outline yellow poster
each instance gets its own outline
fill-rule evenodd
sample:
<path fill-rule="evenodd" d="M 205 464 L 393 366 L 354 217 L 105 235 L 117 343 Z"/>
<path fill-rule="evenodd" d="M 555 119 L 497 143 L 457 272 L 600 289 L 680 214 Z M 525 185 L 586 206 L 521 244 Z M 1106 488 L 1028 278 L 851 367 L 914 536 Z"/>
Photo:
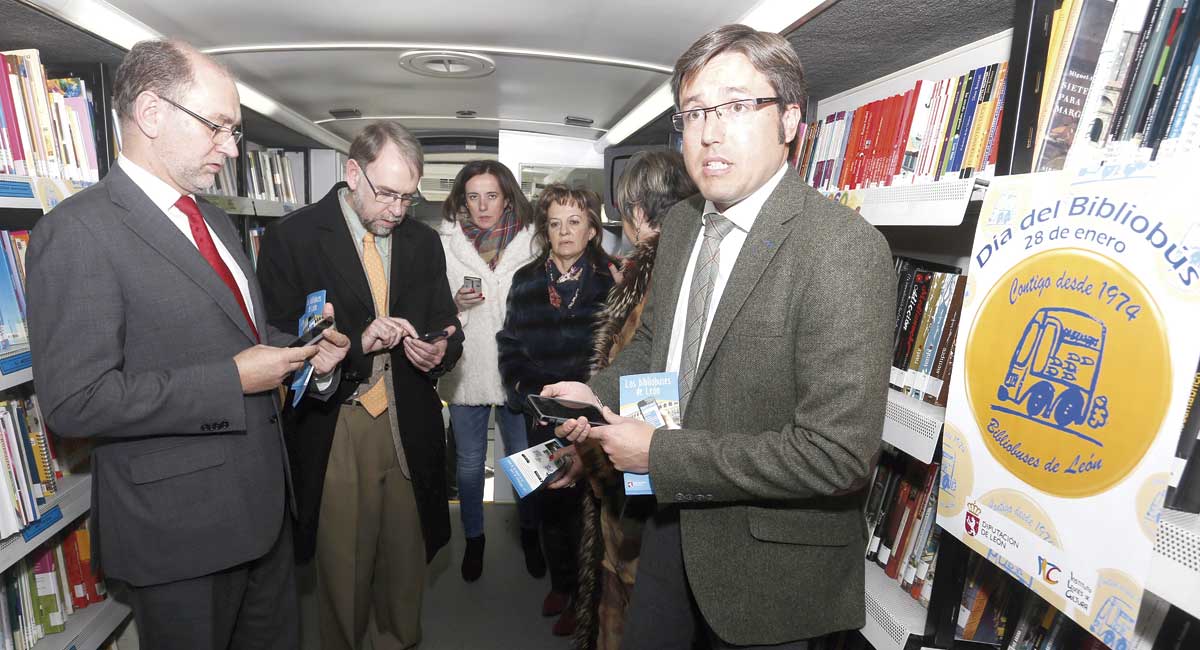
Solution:
<path fill-rule="evenodd" d="M 1049 600 L 1111 648 L 1129 644 L 1153 550 L 1153 538 L 1170 469 L 1200 348 L 1193 326 L 1200 317 L 1200 186 L 1192 179 L 1195 161 L 1165 165 L 1141 162 L 1042 174 L 996 178 L 989 189 L 977 227 L 946 415 L 938 524 Z"/>

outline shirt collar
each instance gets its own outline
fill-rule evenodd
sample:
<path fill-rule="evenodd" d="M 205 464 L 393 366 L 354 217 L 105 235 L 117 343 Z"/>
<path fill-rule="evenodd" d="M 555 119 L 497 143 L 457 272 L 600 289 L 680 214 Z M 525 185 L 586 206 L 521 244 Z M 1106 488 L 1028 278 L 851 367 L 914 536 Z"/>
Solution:
<path fill-rule="evenodd" d="M 789 168 L 786 160 L 777 172 L 765 183 L 750 195 L 721 214 L 731 221 L 737 228 L 745 232 L 749 232 L 762 208 Z M 721 213 L 711 201 L 705 200 L 703 214 L 715 212 Z"/>
<path fill-rule="evenodd" d="M 179 192 L 153 173 L 124 156 L 120 156 L 117 163 L 126 174 L 150 199 L 165 215 L 172 208 L 181 196 Z M 190 194 L 186 196 L 194 196 Z"/>
<path fill-rule="evenodd" d="M 347 187 L 343 187 L 338 192 L 338 198 L 344 219 L 350 231 L 351 236 L 359 247 L 363 246 L 363 241 L 367 231 L 349 200 L 351 190 Z M 377 246 L 384 243 L 378 240 L 385 238 L 377 238 Z"/>

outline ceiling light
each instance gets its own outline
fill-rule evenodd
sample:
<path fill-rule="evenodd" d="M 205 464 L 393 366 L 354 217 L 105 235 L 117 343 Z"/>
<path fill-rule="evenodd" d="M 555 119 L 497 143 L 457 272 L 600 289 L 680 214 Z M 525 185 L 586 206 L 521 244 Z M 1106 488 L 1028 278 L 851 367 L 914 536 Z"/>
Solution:
<path fill-rule="evenodd" d="M 402 53 L 399 57 L 399 64 L 402 68 L 418 75 L 442 78 L 476 78 L 493 74 L 496 66 L 492 59 L 475 53 L 449 50 L 415 50 Z"/>
<path fill-rule="evenodd" d="M 459 118 L 473 118 L 477 116 L 477 112 L 473 110 L 467 110 L 465 109 L 456 111 L 456 116 Z"/>
<path fill-rule="evenodd" d="M 567 115 L 564 120 L 564 123 L 569 126 L 582 127 L 590 127 L 594 122 L 594 120 L 590 118 L 577 116 Z"/>
<path fill-rule="evenodd" d="M 351 108 L 345 108 L 343 109 L 332 109 L 328 112 L 336 119 L 350 119 L 359 118 L 363 115 L 359 109 Z"/>

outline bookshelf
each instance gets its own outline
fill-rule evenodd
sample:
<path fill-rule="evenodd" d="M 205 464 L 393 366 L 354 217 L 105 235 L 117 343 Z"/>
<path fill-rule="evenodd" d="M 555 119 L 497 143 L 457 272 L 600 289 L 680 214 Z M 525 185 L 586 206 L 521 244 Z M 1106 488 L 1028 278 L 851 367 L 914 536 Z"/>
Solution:
<path fill-rule="evenodd" d="M 22 558 L 88 511 L 91 504 L 91 478 L 89 474 L 64 476 L 59 485 L 59 491 L 55 498 L 39 508 L 39 519 L 23 531 L 0 541 L 0 572 L 6 571 Z"/>
<path fill-rule="evenodd" d="M 874 562 L 866 561 L 866 596 L 865 600 L 866 624 L 860 632 L 876 650 L 904 650 L 911 635 L 924 636 L 928 611 L 902 589 Z"/>
<path fill-rule="evenodd" d="M 932 462 L 940 437 L 945 418 L 945 408 L 927 404 L 889 388 L 883 433 L 883 440 L 924 464 Z"/>
<path fill-rule="evenodd" d="M 1155 542 L 1155 551 L 1146 588 L 1176 606 L 1194 616 L 1200 617 L 1200 515 L 1170 510 L 1163 510 Z"/>
<path fill-rule="evenodd" d="M 0 174 L 0 210 L 7 209 L 41 209 L 41 205 L 35 194 L 32 180 L 28 177 Z"/>
<path fill-rule="evenodd" d="M 67 619 L 65 631 L 46 636 L 33 646 L 31 650 L 95 650 L 103 644 L 131 614 L 130 607 L 110 597 L 103 601 L 78 610 Z"/>

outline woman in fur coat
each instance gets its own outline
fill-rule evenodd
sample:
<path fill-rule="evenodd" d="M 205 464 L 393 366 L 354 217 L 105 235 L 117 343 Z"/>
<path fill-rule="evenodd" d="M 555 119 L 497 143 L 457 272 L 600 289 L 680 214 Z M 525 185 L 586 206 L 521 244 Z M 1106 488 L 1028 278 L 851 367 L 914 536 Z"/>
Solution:
<path fill-rule="evenodd" d="M 448 406 L 457 450 L 456 459 L 460 509 L 466 542 L 461 568 L 462 578 L 469 583 L 481 577 L 485 542 L 482 500 L 489 414 L 493 412 L 507 455 L 529 447 L 523 414 L 505 407 L 505 394 L 499 370 L 496 334 L 504 324 L 505 309 L 514 273 L 540 254 L 541 248 L 534 242 L 533 212 L 511 171 L 498 161 L 481 160 L 468 163 L 460 171 L 445 203 L 439 233 L 445 256 L 448 282 L 455 294 L 465 338 L 462 357 L 454 369 L 439 380 L 438 391 Z M 545 565 L 538 538 L 536 513 L 518 500 L 518 511 L 526 568 L 531 575 L 540 578 L 545 574 Z"/>
<path fill-rule="evenodd" d="M 609 258 L 601 246 L 600 198 L 594 192 L 553 184 L 544 189 L 538 197 L 535 220 L 538 238 L 550 244 L 546 254 L 516 272 L 509 296 L 505 326 L 497 336 L 500 353 L 500 368 L 511 408 L 523 408 L 530 394 L 539 394 L 545 385 L 562 381 L 585 381 L 590 375 L 593 326 L 613 283 Z M 538 509 L 546 558 L 551 578 L 551 590 L 543 602 L 543 616 L 561 615 L 552 630 L 556 635 L 569 636 L 575 629 L 575 611 L 569 606 L 576 587 L 579 525 L 579 496 L 582 486 L 534 492 L 524 500 Z M 526 413 L 531 446 L 554 438 L 553 425 L 540 425 Z"/>
<path fill-rule="evenodd" d="M 619 474 L 597 444 L 584 443 L 579 452 L 590 488 L 581 494 L 583 529 L 580 551 L 574 647 L 583 650 L 616 650 L 620 645 L 625 615 L 636 574 L 643 522 L 655 511 L 653 496 L 625 498 Z M 626 239 L 635 246 L 624 262 L 597 322 L 594 341 L 593 372 L 606 367 L 631 340 L 639 325 L 654 266 L 660 223 L 672 206 L 698 191 L 685 169 L 681 155 L 673 151 L 642 152 L 632 158 L 614 191 Z"/>

